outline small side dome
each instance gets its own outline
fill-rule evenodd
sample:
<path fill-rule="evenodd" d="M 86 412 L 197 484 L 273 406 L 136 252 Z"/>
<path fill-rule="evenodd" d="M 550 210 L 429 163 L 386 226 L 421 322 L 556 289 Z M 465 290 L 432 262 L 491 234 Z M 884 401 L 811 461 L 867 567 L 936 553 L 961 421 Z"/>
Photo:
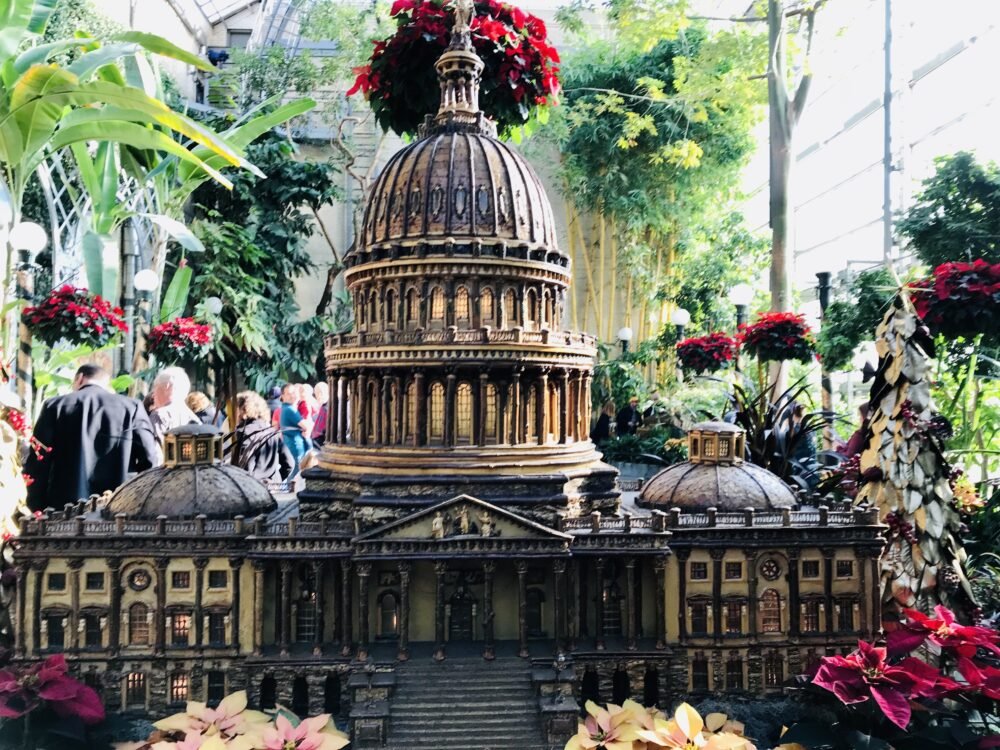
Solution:
<path fill-rule="evenodd" d="M 703 510 L 714 507 L 720 511 L 739 511 L 748 508 L 759 510 L 775 510 L 794 507 L 797 501 L 793 491 L 776 475 L 761 467 L 744 462 L 745 434 L 737 425 L 721 422 L 704 422 L 694 426 L 688 433 L 689 460 L 667 468 L 652 477 L 643 487 L 637 500 L 639 506 L 666 509 L 673 507 L 692 510 Z"/>
<path fill-rule="evenodd" d="M 187 425 L 170 430 L 164 440 L 165 465 L 145 471 L 122 485 L 113 494 L 104 509 L 107 515 L 126 514 L 129 518 L 153 520 L 162 515 L 175 519 L 190 519 L 200 515 L 213 519 L 230 519 L 238 515 L 249 518 L 268 513 L 276 507 L 276 502 L 268 490 L 249 473 L 235 466 L 222 462 L 222 436 L 216 428 L 206 425 Z"/>

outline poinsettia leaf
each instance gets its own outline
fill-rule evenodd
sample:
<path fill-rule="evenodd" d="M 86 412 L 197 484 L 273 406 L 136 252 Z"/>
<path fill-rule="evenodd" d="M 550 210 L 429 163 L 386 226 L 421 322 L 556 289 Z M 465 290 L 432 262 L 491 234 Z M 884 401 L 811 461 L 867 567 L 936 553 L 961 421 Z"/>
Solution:
<path fill-rule="evenodd" d="M 850 743 L 850 747 L 854 750 L 892 750 L 892 746 L 887 742 L 877 737 L 865 734 L 857 730 L 849 730 L 843 733 L 846 740 Z"/>
<path fill-rule="evenodd" d="M 800 744 L 812 750 L 820 750 L 824 748 L 838 748 L 843 746 L 841 741 L 842 736 L 835 732 L 833 726 L 814 722 L 800 722 L 791 726 L 781 737 L 782 744 Z"/>

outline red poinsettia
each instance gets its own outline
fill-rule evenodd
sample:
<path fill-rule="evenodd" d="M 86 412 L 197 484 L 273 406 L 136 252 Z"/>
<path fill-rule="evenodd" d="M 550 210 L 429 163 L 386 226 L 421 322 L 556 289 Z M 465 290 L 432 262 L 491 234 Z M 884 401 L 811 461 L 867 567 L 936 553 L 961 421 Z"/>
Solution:
<path fill-rule="evenodd" d="M 676 345 L 676 350 L 678 362 L 682 369 L 696 373 L 707 372 L 713 372 L 727 366 L 735 357 L 738 343 L 732 338 L 720 332 L 715 332 L 704 336 L 685 339 Z"/>
<path fill-rule="evenodd" d="M 755 322 L 742 327 L 740 333 L 740 344 L 748 353 L 762 361 L 778 361 L 797 360 L 807 363 L 815 354 L 815 340 L 803 315 L 789 312 L 769 312 L 760 314 Z"/>
<path fill-rule="evenodd" d="M 985 697 L 995 701 L 1000 701 L 1000 669 L 986 665 L 976 665 L 970 658 L 960 658 L 956 667 L 966 681 L 966 691 L 977 692 Z"/>
<path fill-rule="evenodd" d="M 823 658 L 812 682 L 816 685 L 832 692 L 845 704 L 854 704 L 873 699 L 890 721 L 905 730 L 909 722 L 911 714 L 910 700 L 919 697 L 936 697 L 952 688 L 936 669 L 914 657 L 908 657 L 896 664 L 887 663 L 887 650 L 860 640 L 858 650 L 847 656 L 829 656 Z"/>
<path fill-rule="evenodd" d="M 397 29 L 391 37 L 373 42 L 373 51 L 367 65 L 355 69 L 356 79 L 347 96 L 361 92 L 367 99 L 383 129 L 401 134 L 414 134 L 427 115 L 436 112 L 439 104 L 439 91 L 434 64 L 449 43 L 454 16 L 452 6 L 444 0 L 396 0 L 390 13 L 397 23 Z M 485 65 L 481 83 L 480 100 L 483 111 L 495 121 L 502 135 L 526 123 L 536 108 L 557 103 L 559 55 L 547 38 L 547 30 L 542 20 L 512 5 L 496 0 L 477 0 L 470 27 L 473 46 Z"/>
<path fill-rule="evenodd" d="M 908 285 L 918 314 L 935 334 L 941 334 L 949 337 L 960 336 L 970 338 L 980 334 L 995 336 L 1000 322 L 1000 312 L 997 307 L 1000 302 L 1000 264 L 991 264 L 979 258 L 971 263 L 955 262 L 942 264 L 935 268 L 931 277 Z"/>
<path fill-rule="evenodd" d="M 172 362 L 188 362 L 200 359 L 208 353 L 213 342 L 213 331 L 210 325 L 197 323 L 193 318 L 178 318 L 158 325 L 152 328 L 147 338 L 150 353 L 155 355 L 161 363 Z"/>
<path fill-rule="evenodd" d="M 887 635 L 887 648 L 891 654 L 900 655 L 912 652 L 928 639 L 943 649 L 951 651 L 960 657 L 969 658 L 974 657 L 979 646 L 1000 654 L 1000 633 L 992 629 L 980 626 L 971 626 L 963 625 L 957 621 L 952 611 L 941 605 L 936 605 L 933 618 L 917 610 L 907 609 L 902 612 L 907 620 Z"/>
<path fill-rule="evenodd" d="M 120 332 L 129 331 L 121 308 L 113 306 L 101 296 L 91 294 L 86 290 L 67 285 L 53 291 L 39 305 L 26 307 L 22 313 L 22 319 L 35 337 L 51 345 L 64 339 L 76 345 L 86 345 L 98 348 L 105 346 Z"/>
<path fill-rule="evenodd" d="M 40 663 L 16 670 L 6 669 L 0 671 L 0 717 L 18 718 L 45 704 L 61 716 L 78 718 L 86 724 L 95 724 L 105 719 L 105 710 L 96 692 L 91 688 L 69 676 L 67 664 L 63 655 L 54 655 Z"/>

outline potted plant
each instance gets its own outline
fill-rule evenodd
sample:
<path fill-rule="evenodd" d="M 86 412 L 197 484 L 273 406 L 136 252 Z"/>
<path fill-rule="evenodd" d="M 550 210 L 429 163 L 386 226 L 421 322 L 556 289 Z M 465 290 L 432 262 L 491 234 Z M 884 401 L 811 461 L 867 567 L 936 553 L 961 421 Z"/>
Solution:
<path fill-rule="evenodd" d="M 108 345 L 118 334 L 129 331 L 121 308 L 113 306 L 99 295 L 91 294 L 86 290 L 66 285 L 53 291 L 38 305 L 26 307 L 22 312 L 22 319 L 35 337 L 52 346 L 63 340 L 78 346 L 89 346 L 96 349 Z"/>
<path fill-rule="evenodd" d="M 720 332 L 714 332 L 704 336 L 687 338 L 679 342 L 675 347 L 679 366 L 684 370 L 697 374 L 714 372 L 729 366 L 736 356 L 737 348 L 736 340 Z"/>
<path fill-rule="evenodd" d="M 210 352 L 213 342 L 213 330 L 211 325 L 198 323 L 191 317 L 180 317 L 157 325 L 152 328 L 147 336 L 148 350 L 161 364 L 192 363 L 201 360 Z"/>

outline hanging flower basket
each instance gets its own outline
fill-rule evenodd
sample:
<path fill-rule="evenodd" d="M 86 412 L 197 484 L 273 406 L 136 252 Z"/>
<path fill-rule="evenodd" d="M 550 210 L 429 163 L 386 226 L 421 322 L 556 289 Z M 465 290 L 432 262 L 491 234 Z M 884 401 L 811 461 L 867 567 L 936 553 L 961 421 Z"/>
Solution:
<path fill-rule="evenodd" d="M 803 315 L 789 312 L 770 312 L 760 314 L 755 322 L 742 328 L 740 336 L 741 345 L 747 353 L 761 361 L 781 361 L 796 360 L 806 363 L 815 356 L 815 341 Z"/>
<path fill-rule="evenodd" d="M 959 336 L 970 339 L 982 334 L 992 337 L 997 336 L 1000 316 L 1000 264 L 992 264 L 980 259 L 971 263 L 963 262 L 944 263 L 936 268 L 931 277 L 910 285 L 911 296 L 918 314 L 933 333 L 952 338 Z"/>
<path fill-rule="evenodd" d="M 210 325 L 197 323 L 193 318 L 178 318 L 155 326 L 151 329 L 147 338 L 149 354 L 155 355 L 159 363 L 193 362 L 203 359 L 211 349 L 213 341 L 213 331 Z"/>
<path fill-rule="evenodd" d="M 129 331 L 121 308 L 115 307 L 99 295 L 92 295 L 86 290 L 67 285 L 51 292 L 39 305 L 26 307 L 22 313 L 22 319 L 35 337 L 52 346 L 63 339 L 77 346 L 88 346 L 100 348 L 110 343 L 120 333 Z"/>
<path fill-rule="evenodd" d="M 454 19 L 453 9 L 442 0 L 396 0 L 390 12 L 398 27 L 392 37 L 374 42 L 374 49 L 368 64 L 356 69 L 357 77 L 347 96 L 361 92 L 369 102 L 381 127 L 401 135 L 415 133 L 427 114 L 433 114 L 438 110 L 440 91 L 434 64 L 449 43 Z M 548 40 L 544 22 L 512 5 L 494 0 L 478 0 L 471 25 L 473 47 L 485 64 L 480 91 L 480 107 L 496 124 L 502 136 L 528 122 L 538 109 L 555 103 L 558 90 L 558 53 Z"/>
<path fill-rule="evenodd" d="M 732 338 L 720 332 L 715 332 L 704 336 L 687 338 L 676 345 L 676 350 L 679 366 L 686 371 L 696 373 L 714 372 L 729 366 L 735 357 L 738 343 Z"/>

